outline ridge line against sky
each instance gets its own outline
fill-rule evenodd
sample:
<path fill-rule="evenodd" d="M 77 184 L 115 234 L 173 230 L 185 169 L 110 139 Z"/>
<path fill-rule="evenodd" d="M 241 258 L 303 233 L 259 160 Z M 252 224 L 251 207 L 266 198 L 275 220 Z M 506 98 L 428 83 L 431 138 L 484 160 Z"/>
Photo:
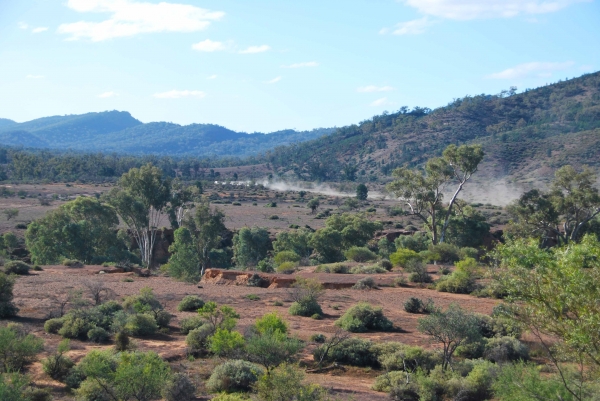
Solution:
<path fill-rule="evenodd" d="M 380 0 L 376 2 L 332 0 L 326 4 L 312 0 L 294 4 L 272 0 L 245 2 L 238 0 L 20 0 L 0 3 L 0 59 L 5 60 L 0 70 L 0 117 L 23 121 L 49 115 L 73 114 L 116 109 L 129 111 L 143 121 L 173 121 L 181 124 L 214 123 L 240 131 L 270 132 L 290 128 L 304 130 L 319 127 L 347 125 L 387 110 L 393 111 L 405 105 L 435 108 L 466 94 L 495 93 L 514 85 L 521 90 L 600 69 L 600 55 L 590 50 L 591 43 L 600 43 L 600 7 L 597 0 Z"/>

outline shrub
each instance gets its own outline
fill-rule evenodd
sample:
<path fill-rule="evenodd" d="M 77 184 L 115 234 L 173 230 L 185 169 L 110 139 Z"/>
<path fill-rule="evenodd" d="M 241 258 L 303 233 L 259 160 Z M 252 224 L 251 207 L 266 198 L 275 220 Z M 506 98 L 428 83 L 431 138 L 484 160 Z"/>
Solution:
<path fill-rule="evenodd" d="M 278 331 L 285 334 L 288 332 L 288 325 L 278 314 L 274 313 L 269 313 L 264 315 L 260 318 L 255 321 L 254 328 L 260 333 L 264 333 L 268 331 Z"/>
<path fill-rule="evenodd" d="M 335 324 L 345 330 L 352 332 L 366 332 L 367 330 L 384 331 L 389 331 L 394 330 L 393 323 L 384 316 L 381 308 L 373 308 L 370 304 L 361 302 L 347 310 L 343 316 L 335 322 Z"/>
<path fill-rule="evenodd" d="M 519 360 L 525 361 L 529 359 L 529 353 L 527 347 L 516 338 L 507 336 L 503 337 L 486 339 L 483 355 L 485 359 L 495 363 L 508 362 L 513 362 Z"/>
<path fill-rule="evenodd" d="M 289 314 L 308 317 L 316 314 L 322 315 L 322 309 L 318 302 L 318 299 L 323 292 L 323 287 L 321 283 L 315 280 L 298 278 L 290 290 L 290 294 L 294 302 L 289 309 Z"/>
<path fill-rule="evenodd" d="M 59 329 L 58 334 L 66 338 L 79 338 L 83 339 L 87 337 L 88 331 L 95 327 L 96 323 L 91 319 L 91 315 L 86 311 L 80 310 L 73 310 L 62 318 L 63 324 L 61 328 Z"/>
<path fill-rule="evenodd" d="M 63 265 L 72 268 L 83 268 L 84 266 L 84 265 L 81 261 L 68 259 L 64 259 L 62 262 Z"/>
<path fill-rule="evenodd" d="M 272 370 L 271 374 L 262 376 L 259 380 L 256 386 L 258 400 L 263 401 L 298 400 L 322 401 L 329 400 L 326 390 L 317 385 L 311 384 L 303 384 L 305 375 L 303 371 L 294 365 L 286 363 Z"/>
<path fill-rule="evenodd" d="M 269 216 L 269 219 L 272 220 L 278 220 L 279 218 L 279 216 L 277 215 L 273 215 Z"/>
<path fill-rule="evenodd" d="M 325 362 L 335 362 L 355 366 L 365 366 L 376 367 L 378 366 L 377 355 L 372 349 L 373 344 L 370 340 L 366 340 L 358 338 L 348 338 L 335 347 L 329 349 L 327 356 L 322 360 Z M 314 360 L 320 360 L 325 350 L 325 345 L 317 348 L 313 351 Z"/>
<path fill-rule="evenodd" d="M 211 392 L 223 392 L 250 391 L 253 384 L 257 382 L 259 377 L 263 375 L 263 370 L 255 364 L 241 360 L 230 360 L 216 367 L 210 377 L 206 384 L 207 389 Z"/>
<path fill-rule="evenodd" d="M 195 399 L 196 388 L 187 375 L 180 373 L 176 373 L 168 380 L 161 392 L 162 397 L 167 401 L 190 401 Z"/>
<path fill-rule="evenodd" d="M 393 265 L 391 261 L 386 259 L 382 259 L 379 263 L 379 266 L 383 268 L 388 271 L 390 271 L 393 269 Z"/>
<path fill-rule="evenodd" d="M 407 282 L 406 278 L 402 275 L 400 277 L 396 277 L 393 282 L 394 286 L 399 287 L 403 287 L 407 286 Z"/>
<path fill-rule="evenodd" d="M 152 315 L 140 313 L 136 313 L 128 316 L 127 321 L 125 325 L 125 329 L 127 333 L 135 337 L 139 337 L 148 336 L 155 334 L 158 330 L 158 326 L 156 321 Z"/>
<path fill-rule="evenodd" d="M 63 340 L 59 345 L 55 353 L 42 361 L 43 371 L 52 378 L 59 381 L 63 381 L 68 374 L 70 370 L 74 365 L 72 360 L 64 355 L 70 348 L 69 345 L 69 340 Z"/>
<path fill-rule="evenodd" d="M 48 333 L 53 334 L 57 334 L 60 329 L 62 328 L 63 324 L 63 319 L 59 318 L 48 319 L 44 324 L 44 330 Z"/>
<path fill-rule="evenodd" d="M 298 254 L 292 251 L 282 251 L 277 253 L 273 259 L 275 264 L 278 266 L 286 262 L 289 262 L 296 263 L 300 262 L 301 258 Z"/>
<path fill-rule="evenodd" d="M 126 351 L 129 347 L 130 346 L 130 342 L 129 335 L 124 331 L 119 331 L 115 336 L 115 349 L 120 352 Z"/>
<path fill-rule="evenodd" d="M 409 276 L 409 281 L 415 283 L 430 283 L 433 281 L 427 270 L 426 266 L 422 262 L 418 260 L 411 260 L 407 265 L 407 270 L 410 270 L 411 272 Z"/>
<path fill-rule="evenodd" d="M 385 392 L 389 393 L 392 389 L 397 387 L 405 383 L 407 378 L 405 372 L 397 371 L 392 371 L 376 377 L 375 382 L 371 388 L 376 391 L 381 392 Z M 405 398 L 399 398 L 403 400 Z"/>
<path fill-rule="evenodd" d="M 171 318 L 171 314 L 166 311 L 162 310 L 160 310 L 155 313 L 154 317 L 156 322 L 159 327 L 163 328 L 167 328 L 170 322 Z"/>
<path fill-rule="evenodd" d="M 353 289 L 364 290 L 372 289 L 377 288 L 377 286 L 374 280 L 370 277 L 366 277 L 357 281 L 352 287 Z"/>
<path fill-rule="evenodd" d="M 402 371 L 406 370 L 410 372 L 419 368 L 426 372 L 434 368 L 441 360 L 439 354 L 431 351 L 426 350 L 420 347 L 394 342 L 378 343 L 372 347 L 372 351 L 376 353 L 380 366 L 387 371 Z"/>
<path fill-rule="evenodd" d="M 87 336 L 90 341 L 97 343 L 103 343 L 108 341 L 110 337 L 110 335 L 108 331 L 101 327 L 94 327 L 88 331 Z"/>
<path fill-rule="evenodd" d="M 225 329 L 218 329 L 213 335 L 208 338 L 208 347 L 213 354 L 220 356 L 226 356 L 231 354 L 235 351 L 237 351 L 243 348 L 245 344 L 244 337 L 238 332 Z"/>
<path fill-rule="evenodd" d="M 356 262 L 365 262 L 377 259 L 377 255 L 366 247 L 353 246 L 343 253 L 347 260 L 352 260 Z"/>
<path fill-rule="evenodd" d="M 21 261 L 10 261 L 4 265 L 4 270 L 6 274 L 26 275 L 29 274 L 30 266 L 27 264 Z"/>
<path fill-rule="evenodd" d="M 184 311 L 192 311 L 196 312 L 196 311 L 204 306 L 204 301 L 197 296 L 193 295 L 189 295 L 184 297 L 177 307 L 177 310 L 181 312 Z"/>
<path fill-rule="evenodd" d="M 318 302 L 315 300 L 306 299 L 308 300 L 299 301 L 293 302 L 289 309 L 289 313 L 292 315 L 299 316 L 309 317 L 315 314 L 323 314 L 322 309 Z"/>
<path fill-rule="evenodd" d="M 310 341 L 312 341 L 318 343 L 324 343 L 326 340 L 326 336 L 322 334 L 314 334 L 310 336 Z"/>
<path fill-rule="evenodd" d="M 464 260 L 456 263 L 456 270 L 451 274 L 441 279 L 436 286 L 437 290 L 442 292 L 461 293 L 468 294 L 474 291 L 476 287 L 475 274 L 477 267 L 477 263 L 473 258 L 468 258 Z"/>
<path fill-rule="evenodd" d="M 400 266 L 405 267 L 409 261 L 414 259 L 421 260 L 421 258 L 418 253 L 411 249 L 399 248 L 397 251 L 390 255 L 390 259 L 391 263 L 395 266 Z"/>
<path fill-rule="evenodd" d="M 410 297 L 404 304 L 404 310 L 409 313 L 416 314 L 421 312 L 423 308 L 423 303 L 421 299 L 414 297 Z"/>
<path fill-rule="evenodd" d="M 296 270 L 297 264 L 298 263 L 290 262 L 285 262 L 281 264 L 276 268 L 276 272 L 282 274 L 291 274 Z"/>
<path fill-rule="evenodd" d="M 43 350 L 43 340 L 25 332 L 20 325 L 9 325 L 5 327 L 0 327 L 0 373 L 5 372 L 19 372 L 26 365 L 32 362 L 35 356 Z"/>
<path fill-rule="evenodd" d="M 429 251 L 436 256 L 435 260 L 437 260 L 443 263 L 453 263 L 460 260 L 459 252 L 459 248 L 457 246 L 447 243 L 438 243 L 440 244 L 428 246 Z"/>
<path fill-rule="evenodd" d="M 249 399 L 248 398 L 238 393 L 226 394 L 228 393 L 222 393 L 220 394 L 210 400 L 213 401 L 246 401 Z M 256 205 L 256 203 L 253 204 Z"/>
<path fill-rule="evenodd" d="M 209 325 L 204 325 L 200 327 L 189 331 L 186 337 L 186 345 L 190 348 L 192 352 L 197 352 L 206 348 L 208 344 L 208 338 L 213 334 L 212 329 Z"/>
<path fill-rule="evenodd" d="M 471 258 L 477 260 L 478 256 L 479 256 L 479 252 L 476 248 L 468 247 L 464 247 L 459 250 L 459 256 L 461 260 L 468 259 L 466 258 Z"/>
<path fill-rule="evenodd" d="M 348 274 L 349 272 L 349 267 L 346 265 L 338 263 L 334 263 L 336 264 L 323 265 L 319 265 L 315 270 L 316 273 L 327 273 L 344 274 Z"/>
<path fill-rule="evenodd" d="M 180 323 L 180 327 L 181 333 L 186 334 L 187 334 L 192 330 L 196 329 L 200 327 L 206 323 L 204 319 L 201 316 L 197 315 L 196 316 L 192 316 L 187 318 L 182 319 Z"/>
<path fill-rule="evenodd" d="M 428 249 L 428 246 L 432 243 L 428 237 L 425 233 L 416 233 L 412 235 L 403 235 L 399 237 L 395 240 L 395 244 L 397 248 L 402 248 L 411 250 L 416 252 L 420 252 Z M 416 231 L 416 227 L 410 225 L 405 228 L 408 230 Z"/>
<path fill-rule="evenodd" d="M 350 271 L 351 274 L 380 274 L 387 273 L 387 270 L 384 268 L 376 265 L 373 265 L 369 266 L 357 266 L 353 267 Z"/>

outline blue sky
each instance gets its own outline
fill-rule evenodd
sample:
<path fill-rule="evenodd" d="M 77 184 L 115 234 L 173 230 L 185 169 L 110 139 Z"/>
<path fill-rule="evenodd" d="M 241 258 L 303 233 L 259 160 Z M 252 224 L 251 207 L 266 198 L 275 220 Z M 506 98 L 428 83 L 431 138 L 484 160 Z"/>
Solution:
<path fill-rule="evenodd" d="M 50 115 L 79 114 L 92 111 L 125 110 L 144 122 L 212 123 L 247 132 L 339 126 L 355 123 L 387 110 L 391 112 L 403 106 L 438 107 L 467 94 L 496 93 L 515 85 L 521 90 L 600 70 L 600 0 L 251 0 L 0 0 L 0 117 L 23 121 Z"/>

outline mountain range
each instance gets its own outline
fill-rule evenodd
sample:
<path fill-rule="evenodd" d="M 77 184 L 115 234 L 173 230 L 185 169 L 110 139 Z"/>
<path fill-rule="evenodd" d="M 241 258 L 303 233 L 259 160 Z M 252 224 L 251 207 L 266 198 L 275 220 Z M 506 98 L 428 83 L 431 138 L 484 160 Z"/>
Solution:
<path fill-rule="evenodd" d="M 335 132 L 334 128 L 321 128 L 308 131 L 283 130 L 269 134 L 236 132 L 221 126 L 209 124 L 180 125 L 166 122 L 143 123 L 124 111 L 108 111 L 79 115 L 53 116 L 20 123 L 7 119 L 0 119 L 0 145 L 93 152 L 113 152 L 138 155 L 146 154 L 203 157 L 235 156 L 242 157 L 251 156 L 275 147 L 310 140 Z"/>

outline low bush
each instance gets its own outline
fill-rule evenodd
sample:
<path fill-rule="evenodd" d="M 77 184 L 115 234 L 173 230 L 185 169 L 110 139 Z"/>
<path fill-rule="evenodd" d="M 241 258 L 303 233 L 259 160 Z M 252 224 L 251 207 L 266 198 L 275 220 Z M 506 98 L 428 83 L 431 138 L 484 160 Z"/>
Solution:
<path fill-rule="evenodd" d="M 381 274 L 386 273 L 389 271 L 384 268 L 377 265 L 373 265 L 369 266 L 357 266 L 353 267 L 350 271 L 351 274 Z"/>
<path fill-rule="evenodd" d="M 87 334 L 87 338 L 91 341 L 97 343 L 104 343 L 108 341 L 110 337 L 110 333 L 108 331 L 101 327 L 95 327 L 91 329 L 90 329 Z"/>
<path fill-rule="evenodd" d="M 344 252 L 344 257 L 345 255 L 346 260 L 350 260 L 361 263 L 377 259 L 377 255 L 366 247 L 361 247 L 353 246 Z"/>
<path fill-rule="evenodd" d="M 162 397 L 167 401 L 191 401 L 195 399 L 196 388 L 188 376 L 181 373 L 173 374 L 166 383 L 161 392 Z"/>
<path fill-rule="evenodd" d="M 253 385 L 258 381 L 259 377 L 263 375 L 263 369 L 252 363 L 241 360 L 230 360 L 216 367 L 210 377 L 206 384 L 207 389 L 211 392 L 225 392 L 250 391 Z"/>
<path fill-rule="evenodd" d="M 43 340 L 25 332 L 22 326 L 13 324 L 9 324 L 8 326 L 0 327 L 0 373 L 13 372 L 20 372 L 25 366 L 33 361 L 36 355 L 42 351 L 44 342 Z"/>
<path fill-rule="evenodd" d="M 362 290 L 367 290 L 377 288 L 377 286 L 374 280 L 370 277 L 366 277 L 357 281 L 352 287 L 353 289 Z"/>
<path fill-rule="evenodd" d="M 392 322 L 384 316 L 381 308 L 373 308 L 370 304 L 361 302 L 347 310 L 343 316 L 335 322 L 335 324 L 345 330 L 352 332 L 365 332 L 369 330 L 380 331 L 392 331 L 394 327 Z"/>
<path fill-rule="evenodd" d="M 208 338 L 213 334 L 212 329 L 209 325 L 204 325 L 200 327 L 189 331 L 186 337 L 186 345 L 190 348 L 191 352 L 197 352 L 207 348 L 208 344 Z"/>
<path fill-rule="evenodd" d="M 315 270 L 316 273 L 329 273 L 342 274 L 346 274 L 350 273 L 350 270 L 348 266 L 344 264 L 336 263 L 335 264 L 323 265 L 319 265 Z"/>
<path fill-rule="evenodd" d="M 187 334 L 192 330 L 196 329 L 204 325 L 206 322 L 201 316 L 197 315 L 185 318 L 180 321 L 180 330 L 182 334 Z"/>
<path fill-rule="evenodd" d="M 433 369 L 437 364 L 441 362 L 441 356 L 437 353 L 427 350 L 417 346 L 412 346 L 396 342 L 386 342 L 373 345 L 372 350 L 377 356 L 380 367 L 387 371 L 402 371 L 406 370 L 410 372 L 415 371 L 418 367 L 423 371 L 427 372 Z"/>
<path fill-rule="evenodd" d="M 64 259 L 62 262 L 63 265 L 72 268 L 83 268 L 84 266 L 84 265 L 81 261 L 68 259 Z"/>
<path fill-rule="evenodd" d="M 520 360 L 525 361 L 529 360 L 529 352 L 527 347 L 517 339 L 513 337 L 507 336 L 503 337 L 486 339 L 483 355 L 485 359 L 495 363 L 512 362 Z"/>
<path fill-rule="evenodd" d="M 57 334 L 62 327 L 63 325 L 63 319 L 59 318 L 54 318 L 47 320 L 44 324 L 44 330 L 48 333 L 53 334 Z"/>
<path fill-rule="evenodd" d="M 244 337 L 238 332 L 225 329 L 218 329 L 213 335 L 208 338 L 208 348 L 214 355 L 223 357 L 232 355 L 243 349 L 245 342 Z"/>
<path fill-rule="evenodd" d="M 460 260 L 460 256 L 459 254 L 460 250 L 457 246 L 447 243 L 440 243 L 436 245 L 430 245 L 428 249 L 435 256 L 435 260 L 445 264 L 453 263 Z"/>
<path fill-rule="evenodd" d="M 277 265 L 276 271 L 277 273 L 284 274 L 292 274 L 296 270 L 297 264 L 298 263 L 292 262 L 283 262 L 283 263 L 278 266 Z"/>
<path fill-rule="evenodd" d="M 464 260 L 456 263 L 456 270 L 451 274 L 440 279 L 436 285 L 436 289 L 441 292 L 459 293 L 468 294 L 472 292 L 476 289 L 476 283 L 475 278 L 477 266 L 477 262 L 473 258 L 468 258 Z"/>
<path fill-rule="evenodd" d="M 389 393 L 393 389 L 405 383 L 407 379 L 407 373 L 400 371 L 391 371 L 376 377 L 375 382 L 371 388 L 376 391 Z M 403 400 L 406 398 L 401 398 L 399 399 Z"/>
<path fill-rule="evenodd" d="M 393 269 L 393 265 L 390 260 L 384 259 L 382 259 L 382 260 L 378 262 L 378 265 L 388 271 L 390 271 Z"/>
<path fill-rule="evenodd" d="M 421 313 L 421 311 L 423 307 L 423 303 L 421 299 L 415 297 L 411 297 L 411 298 L 404 302 L 404 310 L 409 313 L 416 314 Z"/>
<path fill-rule="evenodd" d="M 149 336 L 155 334 L 158 330 L 158 326 L 156 321 L 152 315 L 141 313 L 137 313 L 128 316 L 127 321 L 124 328 L 126 332 L 132 336 L 136 337 L 140 337 Z"/>
<path fill-rule="evenodd" d="M 30 266 L 27 264 L 21 261 L 10 261 L 4 265 L 4 272 L 7 274 L 25 275 L 29 274 Z"/>
<path fill-rule="evenodd" d="M 68 357 L 64 355 L 70 348 L 69 344 L 69 340 L 63 340 L 59 345 L 56 352 L 48 357 L 42 360 L 42 368 L 45 373 L 52 378 L 59 381 L 63 381 L 69 373 L 70 369 L 74 366 L 74 362 Z"/>
<path fill-rule="evenodd" d="M 326 336 L 322 334 L 314 334 L 310 336 L 310 341 L 318 343 L 324 343 L 326 340 Z"/>
<path fill-rule="evenodd" d="M 301 258 L 298 254 L 292 251 L 281 251 L 275 255 L 273 259 L 274 263 L 278 266 L 282 264 L 282 263 L 289 262 L 296 263 L 300 262 Z"/>
<path fill-rule="evenodd" d="M 327 356 L 322 360 L 325 362 L 335 362 L 343 364 L 362 367 L 366 366 L 371 367 L 378 367 L 377 353 L 372 350 L 373 343 L 369 340 L 357 338 L 348 338 L 335 347 L 329 349 Z M 326 349 L 325 346 L 319 346 L 313 352 L 314 360 L 321 360 L 322 356 Z"/>
<path fill-rule="evenodd" d="M 411 249 L 399 248 L 397 251 L 390 255 L 390 259 L 391 263 L 395 266 L 400 266 L 405 267 L 409 261 L 414 260 L 421 260 L 421 256 L 418 253 Z"/>
<path fill-rule="evenodd" d="M 191 311 L 195 312 L 204 306 L 204 301 L 197 296 L 193 295 L 189 295 L 184 297 L 177 307 L 177 310 L 181 312 L 186 311 Z"/>
<path fill-rule="evenodd" d="M 419 260 L 414 259 L 410 261 L 406 266 L 406 270 L 411 272 L 408 278 L 410 282 L 417 283 L 430 283 L 433 281 L 432 278 L 428 272 L 426 266 Z"/>
<path fill-rule="evenodd" d="M 289 309 L 290 315 L 309 317 L 315 314 L 323 315 L 322 308 L 316 300 L 308 299 L 309 300 L 304 300 L 293 302 Z"/>
<path fill-rule="evenodd" d="M 278 331 L 285 334 L 288 332 L 288 326 L 287 322 L 280 317 L 277 313 L 267 313 L 260 318 L 256 320 L 256 321 L 253 327 L 260 333 L 264 333 L 268 331 Z"/>
<path fill-rule="evenodd" d="M 464 259 L 471 258 L 477 260 L 479 255 L 479 251 L 475 248 L 469 247 L 464 247 L 459 249 L 459 256 L 461 260 L 466 260 Z"/>

